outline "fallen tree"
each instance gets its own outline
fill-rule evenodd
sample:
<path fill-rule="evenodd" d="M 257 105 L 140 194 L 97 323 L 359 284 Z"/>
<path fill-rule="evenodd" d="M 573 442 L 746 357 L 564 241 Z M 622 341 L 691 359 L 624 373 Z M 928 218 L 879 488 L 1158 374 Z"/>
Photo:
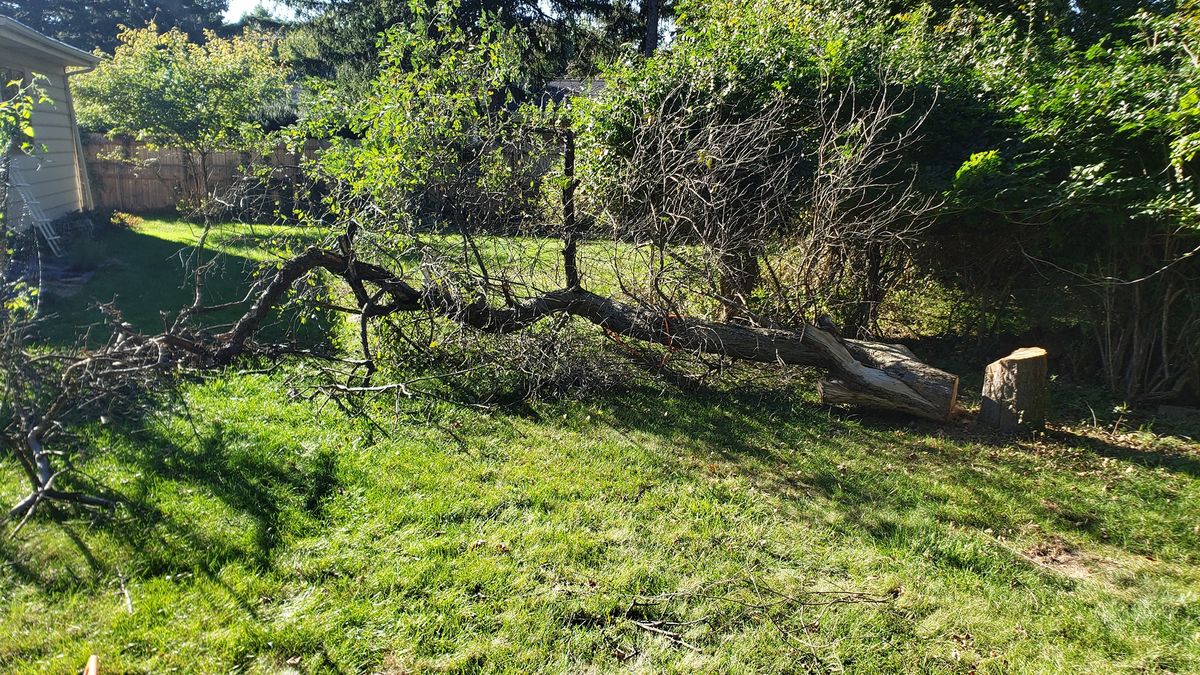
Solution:
<path fill-rule="evenodd" d="M 324 269 L 345 281 L 359 300 L 361 317 L 376 318 L 399 312 L 432 312 L 483 332 L 502 334 L 519 331 L 553 315 L 566 314 L 584 319 L 613 334 L 679 349 L 762 363 L 813 366 L 826 369 L 835 379 L 837 391 L 846 392 L 830 403 L 849 403 L 899 411 L 942 422 L 953 412 L 957 395 L 958 377 L 921 363 L 910 351 L 890 345 L 841 339 L 811 324 L 785 329 L 718 322 L 654 311 L 606 298 L 577 286 L 545 293 L 508 306 L 493 307 L 481 299 L 467 301 L 435 285 L 418 288 L 379 265 L 363 262 L 343 253 L 313 247 L 288 262 L 276 273 L 249 309 L 213 352 L 216 362 L 224 364 L 245 350 L 247 341 L 272 308 L 298 279 L 314 269 Z"/>

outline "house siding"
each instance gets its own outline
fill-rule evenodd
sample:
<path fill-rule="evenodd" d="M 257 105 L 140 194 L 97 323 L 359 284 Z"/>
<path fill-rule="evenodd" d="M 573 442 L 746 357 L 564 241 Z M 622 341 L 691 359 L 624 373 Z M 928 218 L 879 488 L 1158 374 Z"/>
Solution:
<path fill-rule="evenodd" d="M 33 113 L 32 123 L 35 131 L 35 142 L 39 146 L 32 156 L 22 156 L 14 160 L 47 216 L 53 219 L 83 208 L 86 186 L 81 185 L 76 135 L 67 88 L 67 78 L 64 66 L 32 58 L 13 49 L 0 48 L 0 69 L 10 69 L 24 72 L 27 80 L 34 72 L 45 77 L 41 84 L 51 102 L 38 104 Z M 10 201 L 8 212 L 11 218 L 21 214 L 21 204 Z"/>

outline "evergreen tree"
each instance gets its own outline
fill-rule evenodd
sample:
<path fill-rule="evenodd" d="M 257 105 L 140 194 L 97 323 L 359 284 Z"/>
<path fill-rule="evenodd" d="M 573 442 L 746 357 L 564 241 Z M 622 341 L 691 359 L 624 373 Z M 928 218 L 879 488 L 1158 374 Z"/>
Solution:
<path fill-rule="evenodd" d="M 494 16 L 500 24 L 518 30 L 527 46 L 523 59 L 524 66 L 534 79 L 549 79 L 565 74 L 588 76 L 595 73 L 597 63 L 609 60 L 624 45 L 640 45 L 645 31 L 641 5 L 633 0 L 465 0 L 456 6 L 457 23 L 466 30 L 474 30 L 482 13 Z M 416 18 L 410 0 L 289 0 L 288 5 L 298 11 L 304 21 L 291 37 L 292 58 L 311 74 L 334 78 L 348 86 L 368 81 L 377 73 L 380 50 L 379 38 L 389 28 L 396 25 L 411 25 Z M 671 2 L 662 2 L 661 13 L 669 17 Z"/>
<path fill-rule="evenodd" d="M 163 29 L 178 28 L 196 40 L 202 37 L 202 30 L 219 28 L 229 0 L 0 0 L 0 14 L 9 16 L 44 34 L 85 50 L 99 49 L 111 53 L 117 44 L 120 25 L 137 28 L 153 21 Z"/>

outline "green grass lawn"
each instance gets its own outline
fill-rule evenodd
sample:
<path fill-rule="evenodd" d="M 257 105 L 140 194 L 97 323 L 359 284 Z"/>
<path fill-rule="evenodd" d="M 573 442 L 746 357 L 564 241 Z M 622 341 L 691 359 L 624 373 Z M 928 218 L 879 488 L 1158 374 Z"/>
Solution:
<path fill-rule="evenodd" d="M 1031 440 L 995 438 L 962 425 L 940 426 L 826 409 L 807 399 L 751 390 L 690 396 L 637 383 L 579 402 L 548 402 L 484 409 L 412 400 L 376 401 L 370 423 L 296 397 L 299 364 L 267 374 L 233 373 L 183 385 L 150 417 L 92 425 L 80 433 L 106 452 L 84 462 L 80 472 L 123 503 L 112 515 L 64 511 L 32 521 L 16 539 L 0 542 L 0 672 L 73 672 L 96 652 L 104 672 L 825 672 L 1200 672 L 1200 449 L 1184 438 L 1147 433 L 1105 434 L 1064 423 Z M 188 242 L 182 225 L 161 223 L 137 232 L 165 250 Z M 23 486 L 15 465 L 0 463 L 0 501 L 14 502 Z M 97 293 L 121 292 L 119 280 L 96 276 Z"/>
<path fill-rule="evenodd" d="M 194 285 L 189 270 L 194 269 L 194 247 L 203 231 L 201 226 L 181 221 L 147 220 L 129 228 L 109 228 L 98 237 L 99 265 L 86 285 L 51 289 L 43 301 L 43 321 L 39 332 L 48 343 L 59 346 L 73 345 L 87 329 L 102 320 L 96 304 L 113 302 L 122 312 L 125 319 L 143 331 L 160 332 L 163 326 L 162 311 L 173 313 L 192 303 Z M 223 224 L 214 227 L 207 242 L 206 261 L 216 259 L 217 264 L 206 278 L 205 303 L 215 305 L 241 298 L 245 294 L 248 281 L 259 266 L 277 257 L 264 244 L 270 241 L 273 247 L 302 246 L 313 240 L 306 229 L 260 225 L 250 226 Z M 238 316 L 237 310 L 215 314 L 205 319 L 215 322 L 228 321 Z"/>

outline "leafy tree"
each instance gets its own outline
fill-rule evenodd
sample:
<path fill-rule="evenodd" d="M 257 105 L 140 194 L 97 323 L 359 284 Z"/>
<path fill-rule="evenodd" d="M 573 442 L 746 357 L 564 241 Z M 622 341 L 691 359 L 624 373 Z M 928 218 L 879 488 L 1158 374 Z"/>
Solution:
<path fill-rule="evenodd" d="M 1048 4 L 1012 9 L 994 1 L 941 6 L 907 4 L 904 13 L 877 1 L 795 4 L 781 0 L 718 0 L 680 5 L 678 35 L 669 49 L 645 61 L 629 60 L 607 71 L 604 93 L 579 107 L 586 192 L 619 228 L 642 223 L 641 232 L 697 239 L 726 257 L 721 294 L 759 298 L 754 311 L 774 311 L 773 298 L 794 292 L 792 306 L 824 305 L 851 327 L 870 325 L 885 290 L 917 274 L 929 275 L 976 300 L 990 321 L 973 328 L 993 334 L 1002 320 L 1012 330 L 1056 331 L 1073 326 L 1093 333 L 1095 347 L 1076 346 L 1078 362 L 1100 365 L 1112 388 L 1130 401 L 1173 397 L 1199 383 L 1200 307 L 1195 281 L 1200 261 L 1200 185 L 1198 181 L 1200 13 L 1192 2 L 1173 12 L 1165 2 L 1133 15 L 1100 17 L 1100 5 L 1076 3 L 1063 15 Z M 888 226 L 862 229 L 879 215 L 831 205 L 815 186 L 864 166 L 883 172 L 877 185 L 910 186 L 948 198 L 933 218 L 914 230 L 907 209 L 892 210 Z M 727 166 L 756 167 L 759 158 L 773 156 L 791 172 L 766 171 L 771 189 L 739 195 L 732 203 L 761 206 L 746 221 L 721 206 L 713 180 Z M 865 156 L 863 101 L 890 100 L 893 104 L 877 138 L 898 143 L 892 163 L 843 161 Z M 758 120 L 782 98 L 787 133 L 775 144 L 744 145 L 731 155 L 728 140 L 740 129 L 763 129 Z M 653 181 L 680 148 L 694 148 L 695 161 L 681 162 L 669 180 Z M 912 183 L 893 179 L 903 165 L 913 168 Z M 641 175 L 636 170 L 646 147 L 656 148 Z M 791 192 L 796 203 L 777 207 L 769 200 Z M 909 134 L 915 117 L 924 116 L 921 134 Z M 882 201 L 895 203 L 905 193 L 892 191 Z M 719 183 L 727 198 L 737 181 Z M 814 269 L 822 283 L 808 283 Z M 789 264 L 804 274 L 787 275 Z"/>
<path fill-rule="evenodd" d="M 978 120 L 971 97 L 949 92 L 953 105 L 940 103 L 961 68 L 934 57 L 937 42 L 928 10 L 894 17 L 873 3 L 792 3 L 779 0 L 720 0 L 679 5 L 679 30 L 671 47 L 646 60 L 628 60 L 607 70 L 602 94 L 579 105 L 584 168 L 593 201 L 617 227 L 635 227 L 660 236 L 694 238 L 712 250 L 724 278 L 715 292 L 724 299 L 762 297 L 760 282 L 770 279 L 775 290 L 755 310 L 782 309 L 792 321 L 803 308 L 811 318 L 814 303 L 835 312 L 849 329 L 874 329 L 879 304 L 906 266 L 898 245 L 927 209 L 914 186 L 912 165 L 922 158 L 926 174 L 949 173 L 965 158 L 965 120 Z M 915 130 L 931 117 L 942 134 L 937 143 L 923 143 Z M 674 154 L 680 155 L 672 176 L 645 194 L 630 186 L 652 187 Z M 699 147 L 705 162 L 687 161 L 683 148 Z M 779 255 L 802 241 L 821 243 Z M 749 131 L 744 143 L 729 145 L 728 140 Z M 773 260 L 792 269 L 762 269 Z M 647 158 L 643 148 L 657 148 Z"/>
<path fill-rule="evenodd" d="M 193 166 L 197 205 L 203 206 L 209 195 L 208 157 L 216 150 L 248 147 L 262 136 L 264 123 L 272 110 L 288 103 L 287 69 L 274 55 L 272 41 L 252 32 L 224 40 L 209 32 L 205 44 L 193 43 L 184 32 L 175 28 L 161 33 L 153 24 L 144 29 L 127 29 L 120 34 L 120 45 L 93 72 L 79 77 L 73 85 L 80 125 L 120 135 L 128 135 L 152 145 L 182 149 Z"/>
<path fill-rule="evenodd" d="M 329 139 L 330 147 L 322 154 L 317 167 L 326 181 L 384 208 L 403 235 L 423 220 L 469 233 L 482 228 L 496 230 L 516 228 L 536 206 L 539 153 L 547 138 L 532 129 L 544 113 L 534 105 L 518 106 L 515 95 L 527 86 L 520 62 L 524 44 L 517 30 L 503 27 L 487 16 L 480 18 L 474 35 L 457 25 L 457 6 L 446 2 L 429 11 L 419 10 L 413 24 L 394 27 L 387 32 L 379 74 L 364 97 L 346 105 L 339 97 L 324 97 L 328 107 L 316 106 L 302 131 Z M 349 137 L 338 132 L 348 127 Z"/>
<path fill-rule="evenodd" d="M 228 4 L 227 0 L 0 0 L 0 14 L 8 15 L 45 34 L 82 49 L 98 49 L 110 53 L 117 46 L 121 26 L 142 26 L 151 21 L 160 26 L 181 29 L 194 39 L 200 39 L 205 29 L 218 29 L 222 24 L 222 16 Z"/>

